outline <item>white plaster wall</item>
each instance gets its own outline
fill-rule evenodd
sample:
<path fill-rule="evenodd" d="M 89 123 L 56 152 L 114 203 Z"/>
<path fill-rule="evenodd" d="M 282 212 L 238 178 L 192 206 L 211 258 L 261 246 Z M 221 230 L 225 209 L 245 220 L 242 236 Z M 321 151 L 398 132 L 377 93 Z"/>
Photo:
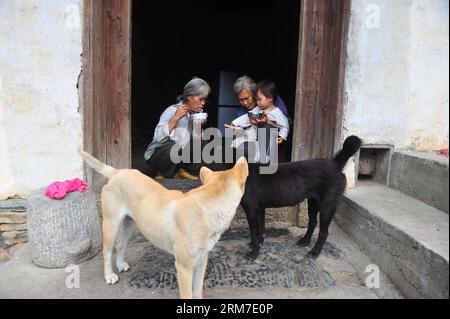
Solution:
<path fill-rule="evenodd" d="M 358 134 L 366 143 L 377 144 L 391 144 L 397 149 L 413 149 L 427 151 L 448 147 L 449 119 L 449 0 L 352 0 L 346 75 L 346 102 L 344 108 L 344 135 Z"/>
<path fill-rule="evenodd" d="M 81 57 L 82 49 L 81 0 L 0 0 L 0 200 L 14 195 L 25 196 L 33 189 L 45 186 L 54 180 L 62 180 L 82 176 L 82 163 L 76 152 L 76 147 L 82 143 L 82 119 L 78 110 L 79 104 L 78 100 L 77 83 L 82 66 Z"/>

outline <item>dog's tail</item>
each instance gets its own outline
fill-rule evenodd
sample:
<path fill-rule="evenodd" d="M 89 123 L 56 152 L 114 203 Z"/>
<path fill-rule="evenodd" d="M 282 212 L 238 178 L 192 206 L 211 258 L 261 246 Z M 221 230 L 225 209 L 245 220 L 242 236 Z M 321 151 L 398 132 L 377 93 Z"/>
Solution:
<path fill-rule="evenodd" d="M 336 155 L 334 159 L 339 170 L 339 171 L 343 171 L 342 170 L 346 164 L 349 158 L 355 154 L 359 149 L 362 143 L 362 140 L 356 136 L 348 136 L 344 142 L 343 147 Z"/>
<path fill-rule="evenodd" d="M 79 146 L 78 151 L 79 153 L 88 164 L 95 170 L 109 179 L 117 172 L 117 169 L 116 169 L 101 162 L 97 159 L 95 158 L 91 155 L 85 152 Z"/>

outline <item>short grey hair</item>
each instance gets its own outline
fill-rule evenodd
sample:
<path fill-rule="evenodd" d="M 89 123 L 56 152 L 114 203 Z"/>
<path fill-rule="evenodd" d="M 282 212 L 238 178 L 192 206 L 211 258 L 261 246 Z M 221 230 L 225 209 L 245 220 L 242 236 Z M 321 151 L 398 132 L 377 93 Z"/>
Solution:
<path fill-rule="evenodd" d="M 199 96 L 204 97 L 208 96 L 211 90 L 209 84 L 204 80 L 200 78 L 196 77 L 193 77 L 184 87 L 182 98 L 183 102 L 186 102 L 188 96 Z"/>
<path fill-rule="evenodd" d="M 233 88 L 236 95 L 240 94 L 243 90 L 247 90 L 254 96 L 256 96 L 257 86 L 254 80 L 248 76 L 241 76 L 243 77 L 239 77 L 235 82 Z"/>

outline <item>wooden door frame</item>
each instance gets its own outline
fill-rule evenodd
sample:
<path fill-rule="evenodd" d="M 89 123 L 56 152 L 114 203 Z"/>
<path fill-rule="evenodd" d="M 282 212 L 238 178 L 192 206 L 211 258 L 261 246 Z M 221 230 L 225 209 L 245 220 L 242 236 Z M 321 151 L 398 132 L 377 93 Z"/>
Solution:
<path fill-rule="evenodd" d="M 132 0 L 83 0 L 83 68 L 80 85 L 80 108 L 83 119 L 83 143 L 86 150 L 107 164 L 123 168 L 131 168 L 131 4 Z M 343 104 L 346 49 L 350 11 L 350 0 L 301 0 L 299 47 L 294 124 L 292 132 L 293 137 L 292 160 L 300 160 L 320 157 L 325 158 L 329 157 L 341 146 L 342 114 Z M 95 191 L 100 190 L 105 180 L 85 165 L 85 177 Z"/>
<path fill-rule="evenodd" d="M 83 0 L 83 68 L 81 76 L 81 98 L 80 102 L 83 120 L 83 137 L 84 149 L 103 162 L 118 168 L 131 168 L 131 4 L 130 0 Z M 84 174 L 93 191 L 98 192 L 107 180 L 85 165 Z"/>
<path fill-rule="evenodd" d="M 343 103 L 344 105 L 344 88 L 347 42 L 351 0 L 301 0 L 301 6 L 300 29 L 295 110 L 293 132 L 292 161 L 316 158 L 330 158 L 341 146 Z"/>

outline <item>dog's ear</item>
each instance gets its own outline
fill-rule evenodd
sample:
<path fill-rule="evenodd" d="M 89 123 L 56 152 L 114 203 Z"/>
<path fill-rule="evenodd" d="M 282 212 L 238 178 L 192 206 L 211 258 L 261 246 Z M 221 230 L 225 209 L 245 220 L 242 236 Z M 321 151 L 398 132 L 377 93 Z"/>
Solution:
<path fill-rule="evenodd" d="M 236 170 L 240 176 L 244 177 L 242 178 L 247 178 L 248 174 L 248 163 L 245 157 L 243 156 L 241 156 L 234 166 L 234 170 Z"/>
<path fill-rule="evenodd" d="M 236 163 L 236 165 L 240 165 L 242 164 L 247 165 L 247 161 L 245 157 L 243 156 L 242 155 Z"/>
<path fill-rule="evenodd" d="M 206 183 L 209 178 L 213 173 L 213 171 L 208 168 L 203 166 L 204 167 L 201 167 L 199 175 L 201 180 L 202 184 L 206 184 Z"/>

